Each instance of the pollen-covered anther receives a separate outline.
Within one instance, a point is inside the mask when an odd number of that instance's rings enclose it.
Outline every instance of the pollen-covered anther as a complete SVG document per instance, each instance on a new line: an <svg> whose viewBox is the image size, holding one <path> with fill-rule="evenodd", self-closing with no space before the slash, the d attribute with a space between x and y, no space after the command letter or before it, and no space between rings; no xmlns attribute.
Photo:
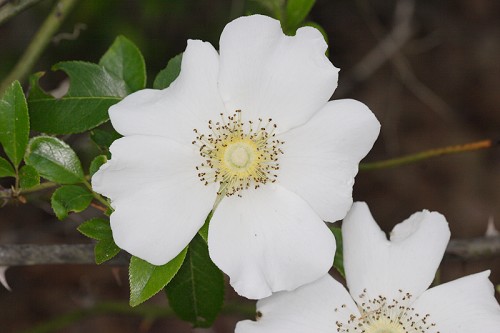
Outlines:
<svg viewBox="0 0 500 333"><path fill-rule="evenodd" d="M429 314L422 315L415 312L415 309L410 306L413 301L411 294L399 290L399 296L395 299L390 300L381 295L374 298L369 299L365 289L359 297L358 309L360 314L344 313L346 319L344 322L336 321L337 332L342 333L441 333L435 330L435 323L430 322L429 318ZM344 304L339 308L333 310L340 313L348 311Z"/></svg>
<svg viewBox="0 0 500 333"><path fill-rule="evenodd" d="M283 154L281 147L284 142L275 138L275 131L277 126L270 118L265 121L259 118L257 122L250 121L243 123L241 110L236 110L234 114L227 116L221 113L219 122L209 121L207 134L202 133L198 130L194 129L196 137L192 143L198 147L199 153L204 161L196 169L199 179L206 185L213 183L220 183L218 194L229 196L236 194L240 197L242 191L252 187L256 189L269 182L275 182L279 168L279 155Z"/></svg>

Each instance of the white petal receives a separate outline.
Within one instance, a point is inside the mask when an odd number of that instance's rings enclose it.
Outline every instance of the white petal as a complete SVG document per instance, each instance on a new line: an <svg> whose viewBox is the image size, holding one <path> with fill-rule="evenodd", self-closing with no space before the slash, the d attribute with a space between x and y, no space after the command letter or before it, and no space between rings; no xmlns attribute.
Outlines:
<svg viewBox="0 0 500 333"><path fill-rule="evenodd" d="M220 39L220 91L228 111L241 109L243 115L250 114L252 119L260 117L264 119L272 118L278 126L277 131L282 132L305 122L328 101L337 85L338 69L334 67L325 55L327 45L321 33L316 29L309 27L300 28L294 37L283 35L279 21L265 16L255 15L239 18L226 25Z"/></svg>
<svg viewBox="0 0 500 333"><path fill-rule="evenodd" d="M273 292L292 289L315 280L327 273L332 264L335 251L335 238L323 222L305 202L295 194L279 186L267 185L261 188L243 191L242 198L234 196L224 198L215 212L210 224L208 240L210 255L215 264L230 277L230 283L239 294L248 298L257 299L269 296Z"/></svg>
<svg viewBox="0 0 500 333"><path fill-rule="evenodd" d="M308 122L304 125L278 136L284 143L282 147L284 154L279 157L280 171L278 179L281 185L295 192L310 204L323 220L333 222L344 217L352 204L352 189L360 160L369 152L379 133L380 125L371 111L363 104L354 100L338 100L330 102Z"/></svg>
<svg viewBox="0 0 500 333"><path fill-rule="evenodd" d="M374 220L366 203L355 203L343 222L342 229L344 253L344 265L348 287L353 298L358 301L361 293L366 287L369 298L374 298L381 294L389 299L398 298L400 289L417 297L428 288L432 281L443 255L450 236L449 227L444 217L440 213L425 211L416 213L393 229L392 241L387 240L386 236Z"/></svg>
<svg viewBox="0 0 500 333"><path fill-rule="evenodd" d="M203 224L213 205L216 195L216 186L204 186L197 176L195 168L198 157L193 149L165 138L149 136L131 136L116 140L110 147L112 158L91 178L94 190L110 198L115 211L111 214L111 226L116 244L133 255L156 265L162 265L174 258L189 242Z"/></svg>
<svg viewBox="0 0 500 333"><path fill-rule="evenodd" d="M336 321L346 322L349 314L359 315L356 305L344 287L330 276L326 275L320 279L290 292L280 292L257 302L257 311L262 315L255 321L246 320L238 323L236 327L235 333L329 333L337 332ZM346 308L341 308L343 304Z"/></svg>
<svg viewBox="0 0 500 333"><path fill-rule="evenodd" d="M494 296L494 289L492 284L488 279L489 271L484 272L472 275L432 288L427 291L412 305L419 314L430 314L429 322L436 323L435 330L441 332L466 333L476 332L487 333L496 333L500 332L500 307Z"/></svg>
<svg viewBox="0 0 500 333"><path fill-rule="evenodd" d="M145 89L132 94L110 108L109 113L113 127L123 135L154 135L166 137L189 145L195 137L193 129L203 131L208 130L208 119L219 119L219 114L225 110L217 88L218 62L218 54L211 44L197 40L189 40L188 45L183 55L180 75L169 87L163 90L157 90Z"/></svg>

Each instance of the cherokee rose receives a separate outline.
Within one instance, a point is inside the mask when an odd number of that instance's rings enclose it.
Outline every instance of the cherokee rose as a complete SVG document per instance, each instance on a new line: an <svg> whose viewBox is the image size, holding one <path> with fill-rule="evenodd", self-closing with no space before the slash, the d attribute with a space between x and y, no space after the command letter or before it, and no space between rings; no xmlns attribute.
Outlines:
<svg viewBox="0 0 500 333"><path fill-rule="evenodd" d="M352 189L359 162L371 148L379 132L379 123L366 106L354 100L328 101L337 85L338 71L325 55L327 45L319 31L310 27L299 28L295 36L284 36L278 21L264 16L255 15L236 19L227 25L221 35L219 53L207 42L190 39L183 55L180 76L165 90L144 89L130 95L109 110L112 125L124 137L115 141L110 148L113 157L93 176L92 183L96 191L110 198L114 211L110 217L113 236L117 245L134 255L156 265L165 264L177 255L191 240L203 224L210 211L216 206L209 228L208 243L210 256L217 266L229 276L232 285L238 293L249 298L262 298L276 291L292 289L322 277L332 265L335 248L335 240L323 221L335 221L343 218L352 204Z"/></svg>
<svg viewBox="0 0 500 333"><path fill-rule="evenodd" d="M355 203L343 223L342 230L344 249L344 264L348 291L338 282L328 275L310 284L301 287L291 292L281 292L257 302L258 318L256 322L248 320L237 324L236 333L430 333L498 333L500 328L500 307L495 299L493 285L488 279L489 271L472 275L428 289L442 258L450 236L448 225L444 217L439 213L425 211L417 213L395 227L389 241L374 220L365 203Z"/></svg>

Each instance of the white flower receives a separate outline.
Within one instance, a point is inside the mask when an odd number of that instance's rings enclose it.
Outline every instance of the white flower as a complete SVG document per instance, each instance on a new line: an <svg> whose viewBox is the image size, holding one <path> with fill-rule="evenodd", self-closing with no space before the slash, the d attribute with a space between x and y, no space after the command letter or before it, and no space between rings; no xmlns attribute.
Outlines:
<svg viewBox="0 0 500 333"><path fill-rule="evenodd" d="M428 289L444 253L450 234L446 219L440 213L424 211L415 214L394 228L389 241L373 219L365 203L355 203L343 223L342 230L344 245L344 265L349 292L338 282L328 275L310 284L301 287L291 292L281 292L257 302L258 320L254 322L249 320L238 323L235 333L428 333L500 333L500 307L495 299L493 286L488 279L489 271L472 275Z"/></svg>
<svg viewBox="0 0 500 333"><path fill-rule="evenodd" d="M208 238L210 256L219 268L230 276L231 283L238 293L250 298L262 298L274 291L295 289L324 275L332 265L336 242L323 222L342 219L352 204L352 189L359 162L371 148L379 132L379 123L366 106L354 100L328 101L337 85L338 71L325 56L327 45L319 31L310 27L300 28L293 37L283 35L279 21L263 16L250 16L237 19L227 25L221 35L219 54L210 43L190 39L184 53L179 77L165 90L142 90L130 95L108 110L115 129L124 136L111 146L112 159L93 176L92 183L95 190L111 199L114 211L110 218L114 240L121 248L155 265L165 264L177 255L191 240L203 224L218 196L223 197L211 220Z"/></svg>

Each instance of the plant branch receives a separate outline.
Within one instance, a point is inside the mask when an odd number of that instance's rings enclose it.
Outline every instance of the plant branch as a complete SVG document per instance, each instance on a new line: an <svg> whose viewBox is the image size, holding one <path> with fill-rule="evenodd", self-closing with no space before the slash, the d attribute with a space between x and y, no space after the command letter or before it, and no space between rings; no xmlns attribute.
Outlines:
<svg viewBox="0 0 500 333"><path fill-rule="evenodd" d="M21 266L38 265L61 264L95 264L93 244L68 244L46 245L24 244L12 244L10 245L0 245L0 266ZM500 256L500 236L487 236L478 238L464 239L452 239L449 243L446 252L446 257L464 260L468 260ZM110 265L125 266L129 264L129 255L122 252L106 263Z"/></svg>
<svg viewBox="0 0 500 333"><path fill-rule="evenodd" d="M20 194L27 194L35 192L60 186L61 185L54 182L46 181L48 182L39 183L41 184L35 186L31 188L25 189L21 189Z"/></svg>
<svg viewBox="0 0 500 333"><path fill-rule="evenodd" d="M51 12L45 20L40 28L33 38L25 52L20 58L16 65L3 81L0 85L0 96L14 80L22 81L32 69L34 65L49 43L51 39L78 0L59 0L56 4Z"/></svg>
<svg viewBox="0 0 500 333"><path fill-rule="evenodd" d="M0 25L6 22L11 18L15 16L25 10L44 0L20 0L12 2L5 0L6 1L0 1Z"/></svg>
<svg viewBox="0 0 500 333"><path fill-rule="evenodd" d="M443 148L433 149L397 158L377 162L361 163L359 167L361 171L367 171L379 169L390 168L414 163L431 158L449 154L453 154L489 148L494 147L494 142L491 140L484 140L476 142L460 145L449 146Z"/></svg>
<svg viewBox="0 0 500 333"><path fill-rule="evenodd" d="M396 19L392 29L385 37L380 36L378 44L369 52L362 59L358 64L353 67L350 73L341 86L339 86L335 93L336 97L347 95L357 84L366 80L375 72L394 56L410 41L414 34L414 30L412 27L411 22L414 12L414 2L398 1L396 7Z"/></svg>
<svg viewBox="0 0 500 333"><path fill-rule="evenodd" d="M455 239L450 241L445 253L445 257L451 259L457 259L465 261L493 257L500 256L500 236L484 236L486 237L481 237L469 239Z"/></svg>
<svg viewBox="0 0 500 333"><path fill-rule="evenodd" d="M95 264L94 248L94 244L64 244L46 245L24 244L13 244L9 245L0 245L0 266L21 266L38 265L61 264ZM122 252L112 259L106 262L106 264L122 266L129 264L129 256Z"/></svg>

